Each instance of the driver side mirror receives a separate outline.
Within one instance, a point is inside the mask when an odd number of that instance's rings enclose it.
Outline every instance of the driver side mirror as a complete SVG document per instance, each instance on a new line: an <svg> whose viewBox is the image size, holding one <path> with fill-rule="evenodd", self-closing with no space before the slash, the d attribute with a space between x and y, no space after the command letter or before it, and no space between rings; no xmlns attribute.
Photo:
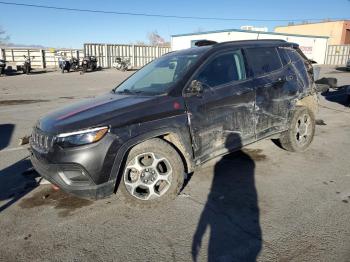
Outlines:
<svg viewBox="0 0 350 262"><path fill-rule="evenodd" d="M196 80L193 80L190 84L186 91L187 95L190 96L201 96L203 92L203 85L200 81Z"/></svg>

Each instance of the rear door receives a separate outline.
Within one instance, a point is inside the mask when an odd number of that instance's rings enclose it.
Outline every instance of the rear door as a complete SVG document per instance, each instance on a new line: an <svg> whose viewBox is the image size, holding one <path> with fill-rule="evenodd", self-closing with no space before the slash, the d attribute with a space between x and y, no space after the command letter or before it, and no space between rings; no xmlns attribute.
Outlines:
<svg viewBox="0 0 350 262"><path fill-rule="evenodd" d="M260 47L258 48L250 48L245 50L247 57L250 71L255 77L253 84L256 91L256 133L257 139L259 139L286 129L290 109L291 109L292 100L296 98L299 92L298 87L295 83L296 76L289 63L281 60L276 47Z"/></svg>
<svg viewBox="0 0 350 262"><path fill-rule="evenodd" d="M252 86L252 79L247 78L245 65L242 53L239 48L234 50L227 50L213 55L199 68L190 81L194 80L201 81L204 90L200 96L185 96L194 148L196 158L202 161L209 159L225 152L233 148L239 147L246 142L255 138L254 106L255 100L255 92Z"/></svg>

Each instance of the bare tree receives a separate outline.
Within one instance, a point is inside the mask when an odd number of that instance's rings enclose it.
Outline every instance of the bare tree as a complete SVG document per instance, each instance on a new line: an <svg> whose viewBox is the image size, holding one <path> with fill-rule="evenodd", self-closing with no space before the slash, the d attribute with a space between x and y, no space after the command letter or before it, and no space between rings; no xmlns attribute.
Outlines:
<svg viewBox="0 0 350 262"><path fill-rule="evenodd" d="M6 31L0 26L0 44L6 44L8 42L9 38L9 37L10 36L6 35Z"/></svg>
<svg viewBox="0 0 350 262"><path fill-rule="evenodd" d="M159 46L170 46L170 43L166 41L165 40L164 38L160 36L156 30L155 31L148 33L147 37L149 41L150 45Z"/></svg>

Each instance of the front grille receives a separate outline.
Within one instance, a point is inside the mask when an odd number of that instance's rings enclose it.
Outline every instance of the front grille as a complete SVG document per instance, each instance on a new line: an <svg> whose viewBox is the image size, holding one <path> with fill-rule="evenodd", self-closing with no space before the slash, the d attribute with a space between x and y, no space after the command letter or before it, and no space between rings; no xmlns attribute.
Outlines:
<svg viewBox="0 0 350 262"><path fill-rule="evenodd" d="M50 151L50 150L53 146L54 138L54 136L44 133L44 132L37 128L34 128L31 136L30 143L32 147L36 150L40 152L46 153Z"/></svg>

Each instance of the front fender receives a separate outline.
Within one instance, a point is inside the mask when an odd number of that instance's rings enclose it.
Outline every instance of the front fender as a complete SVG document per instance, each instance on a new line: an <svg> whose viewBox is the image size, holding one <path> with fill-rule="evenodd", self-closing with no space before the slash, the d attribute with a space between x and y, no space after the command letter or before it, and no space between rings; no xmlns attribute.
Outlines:
<svg viewBox="0 0 350 262"><path fill-rule="evenodd" d="M186 166L193 167L193 153L191 139L188 127L187 116L183 114L158 120L151 121L143 123L140 123L115 130L111 130L117 134L122 134L117 136L118 141L119 139L120 146L116 154L110 174L109 181L113 180L116 181L116 187L119 186L121 175L120 175L124 167L125 162L128 153L132 147L149 139L157 137L161 137L170 134L175 134L182 146L185 152L181 152L185 158ZM136 135L128 138L122 135L134 133Z"/></svg>

